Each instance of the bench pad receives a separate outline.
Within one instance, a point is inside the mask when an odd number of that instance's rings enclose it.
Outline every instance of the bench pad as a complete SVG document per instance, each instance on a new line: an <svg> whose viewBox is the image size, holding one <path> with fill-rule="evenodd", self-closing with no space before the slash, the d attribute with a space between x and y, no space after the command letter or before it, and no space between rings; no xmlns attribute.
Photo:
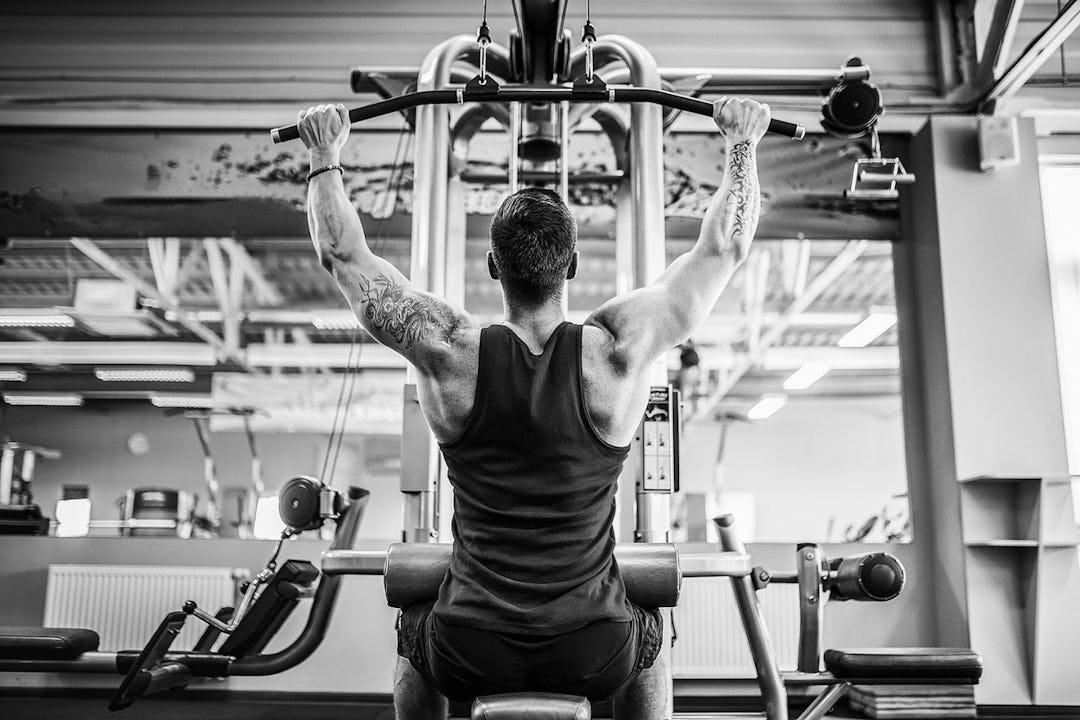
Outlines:
<svg viewBox="0 0 1080 720"><path fill-rule="evenodd" d="M72 628L56 628L0 626L0 659L10 660L17 659L73 660L85 652L96 650L99 645L99 635L90 629Z"/></svg>
<svg viewBox="0 0 1080 720"><path fill-rule="evenodd" d="M974 682L980 678L983 665L981 656L972 650L964 648L915 648L830 649L824 652L825 668L837 677L883 678L954 678L960 681Z"/></svg>

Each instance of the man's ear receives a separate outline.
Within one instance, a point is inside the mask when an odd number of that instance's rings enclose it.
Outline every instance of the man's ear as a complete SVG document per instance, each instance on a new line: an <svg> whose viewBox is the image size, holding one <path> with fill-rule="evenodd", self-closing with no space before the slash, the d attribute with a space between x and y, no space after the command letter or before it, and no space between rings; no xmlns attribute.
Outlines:
<svg viewBox="0 0 1080 720"><path fill-rule="evenodd" d="M576 250L573 254L567 270L566 279L573 279L577 274L579 254Z"/></svg>
<svg viewBox="0 0 1080 720"><path fill-rule="evenodd" d="M489 275L492 280L499 280L499 273L492 252L488 250L487 255L487 263Z"/></svg>

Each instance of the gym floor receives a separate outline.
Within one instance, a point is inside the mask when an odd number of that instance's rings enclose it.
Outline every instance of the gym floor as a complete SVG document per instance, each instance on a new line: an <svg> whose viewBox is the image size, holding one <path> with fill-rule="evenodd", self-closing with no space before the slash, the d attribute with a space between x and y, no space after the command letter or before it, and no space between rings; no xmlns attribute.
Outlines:
<svg viewBox="0 0 1080 720"><path fill-rule="evenodd" d="M107 694L92 693L66 694L61 697L45 697L0 690L0 717L4 720L136 720L340 720L394 720L390 698L386 696L359 696L348 699L341 697L328 699L323 695L309 697L290 695L285 698L262 696L238 698L220 693L180 697L159 696L144 699L118 715L106 709ZM699 720L749 718L761 718L753 699L723 698L724 708L717 699L695 698L691 701L676 702L676 720L692 718ZM1076 708L990 706L979 709L978 718L998 720L1058 720L1078 718ZM828 716L839 718L862 718L842 704ZM594 707L594 717L611 718L610 707L600 703ZM455 717L468 717L468 707L453 707ZM793 704L790 709L790 718L797 718L803 707Z"/></svg>

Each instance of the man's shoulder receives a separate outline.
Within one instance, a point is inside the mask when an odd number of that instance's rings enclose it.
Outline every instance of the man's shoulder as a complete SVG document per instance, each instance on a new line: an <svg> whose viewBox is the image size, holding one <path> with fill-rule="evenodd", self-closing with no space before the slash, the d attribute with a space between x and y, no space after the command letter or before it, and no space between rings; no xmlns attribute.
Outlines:
<svg viewBox="0 0 1080 720"><path fill-rule="evenodd" d="M582 356L583 372L597 371L618 376L624 376L630 373L632 364L626 349L616 336L604 323L603 318L593 314L582 324Z"/></svg>
<svg viewBox="0 0 1080 720"><path fill-rule="evenodd" d="M593 362L602 364L619 377L631 376L635 373L640 363L640 338L632 338L624 329L620 333L620 327L612 312L606 312L602 308L589 316L584 322L582 328L582 349L583 363L587 358Z"/></svg>

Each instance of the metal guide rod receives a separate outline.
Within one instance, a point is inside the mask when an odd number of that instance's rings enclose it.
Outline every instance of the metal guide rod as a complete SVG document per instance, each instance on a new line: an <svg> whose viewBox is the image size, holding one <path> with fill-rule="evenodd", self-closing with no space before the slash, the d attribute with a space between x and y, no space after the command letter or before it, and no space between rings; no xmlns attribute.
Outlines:
<svg viewBox="0 0 1080 720"><path fill-rule="evenodd" d="M569 114L569 103L564 101L560 105L560 151L559 165L560 195L564 203L569 204L569 164L568 160L569 150L570 121Z"/></svg>
<svg viewBox="0 0 1080 720"><path fill-rule="evenodd" d="M433 104L424 104L416 111L412 232L409 279L419 289L444 296L447 289L447 268L448 186L450 139L448 114ZM415 369L409 364L403 400L406 420L402 432L402 469L400 488L403 494L403 537L409 541L430 542L438 538L437 511L441 486L441 459L434 439L426 425L418 404ZM475 47L475 41L468 36L460 35L448 39L433 48L425 57L417 76L418 94L427 94L450 83L454 62Z"/></svg>
<svg viewBox="0 0 1080 720"><path fill-rule="evenodd" d="M567 102L573 104L605 102L622 103L648 103L710 117L713 113L713 103L663 90L634 87L609 87L602 94L569 87L501 87L497 93L479 92L468 86L446 89L417 91L349 110L350 121L354 123L393 113L424 106L473 102ZM800 140L806 134L803 126L773 118L770 122L769 132ZM297 125L289 125L269 130L274 144L299 139L299 134Z"/></svg>
<svg viewBox="0 0 1080 720"><path fill-rule="evenodd" d="M513 103L510 107L510 134L508 167L510 194L516 193L520 189L519 174L519 162L518 145L521 136L522 110L520 103Z"/></svg>

